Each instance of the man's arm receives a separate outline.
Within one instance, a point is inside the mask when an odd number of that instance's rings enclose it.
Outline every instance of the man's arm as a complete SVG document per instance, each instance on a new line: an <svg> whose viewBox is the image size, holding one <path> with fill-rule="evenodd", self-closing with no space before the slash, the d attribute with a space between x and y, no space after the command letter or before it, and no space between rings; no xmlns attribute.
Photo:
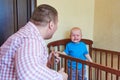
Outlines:
<svg viewBox="0 0 120 80"><path fill-rule="evenodd" d="M53 70L48 68L46 65L47 61L46 62L47 58L48 57L45 57L41 51L42 51L42 47L39 45L41 45L40 42L32 39L28 40L29 39L24 39L24 44L22 44L22 46L18 49L16 53L15 59L16 63L15 61L16 69L16 74L18 75L17 78L21 80L63 80L63 78L61 74ZM39 46L41 47L38 47Z"/></svg>

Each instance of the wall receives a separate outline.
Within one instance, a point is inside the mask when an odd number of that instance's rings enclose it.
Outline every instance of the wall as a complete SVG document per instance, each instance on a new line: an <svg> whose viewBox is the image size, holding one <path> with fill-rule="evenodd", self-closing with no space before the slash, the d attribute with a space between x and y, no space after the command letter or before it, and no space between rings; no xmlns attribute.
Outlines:
<svg viewBox="0 0 120 80"><path fill-rule="evenodd" d="M94 47L96 47L104 49L112 50L116 51L120 51L120 43L119 45L120 37L120 30L119 32L120 28L120 7L119 3L120 5L120 0L95 0L95 11L94 24L95 22L94 27Z"/></svg>
<svg viewBox="0 0 120 80"><path fill-rule="evenodd" d="M37 0L37 5L44 4L49 4L56 8L58 10L59 16L59 20L58 29L52 39L47 41L48 42L55 40L61 39L64 38L68 38L69 36L69 32L71 28L75 26L76 28L76 26L81 28L83 33L83 38L93 39L93 23L94 19L93 21L94 17L94 0L86 0L88 1L84 0Z"/></svg>
<svg viewBox="0 0 120 80"><path fill-rule="evenodd" d="M119 47L120 47L119 43L120 39L120 19L120 15L119 17L120 11L120 0L87 0L89 1L83 0L48 0L37 0L37 4L43 4L43 3L52 5L54 7L58 10L59 16L59 22L58 29L52 39L48 40L47 42L48 42L64 38L68 38L69 36L69 32L72 27L77 26L81 28L82 29L83 37L84 38L92 39L94 42L94 47L111 50L120 51Z"/></svg>

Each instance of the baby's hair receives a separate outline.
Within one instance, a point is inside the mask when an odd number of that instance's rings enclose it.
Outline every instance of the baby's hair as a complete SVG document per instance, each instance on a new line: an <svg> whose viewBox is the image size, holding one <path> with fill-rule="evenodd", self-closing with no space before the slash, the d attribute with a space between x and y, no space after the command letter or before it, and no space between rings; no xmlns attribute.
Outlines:
<svg viewBox="0 0 120 80"><path fill-rule="evenodd" d="M73 29L78 30L82 30L78 27L74 27L70 30L75 30Z"/></svg>
<svg viewBox="0 0 120 80"><path fill-rule="evenodd" d="M71 30L70 34L71 34L73 30L80 30L81 34L82 33L80 28L78 27L73 27Z"/></svg>

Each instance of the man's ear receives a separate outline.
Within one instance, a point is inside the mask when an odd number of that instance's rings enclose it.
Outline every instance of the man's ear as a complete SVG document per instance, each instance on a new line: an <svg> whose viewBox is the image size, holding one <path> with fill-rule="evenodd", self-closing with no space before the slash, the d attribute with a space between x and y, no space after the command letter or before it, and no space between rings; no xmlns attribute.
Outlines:
<svg viewBox="0 0 120 80"><path fill-rule="evenodd" d="M49 24L49 29L53 30L52 29L54 28L54 24L53 21L50 21Z"/></svg>

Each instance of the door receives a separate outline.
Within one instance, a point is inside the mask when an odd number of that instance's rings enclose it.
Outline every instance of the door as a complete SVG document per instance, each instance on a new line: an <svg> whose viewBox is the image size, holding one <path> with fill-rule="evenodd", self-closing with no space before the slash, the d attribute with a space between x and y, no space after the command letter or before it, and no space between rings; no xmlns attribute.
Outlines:
<svg viewBox="0 0 120 80"><path fill-rule="evenodd" d="M21 27L25 25L28 20L29 20L31 15L33 11L36 6L36 0L0 0L0 47L8 37L14 33Z"/></svg>

